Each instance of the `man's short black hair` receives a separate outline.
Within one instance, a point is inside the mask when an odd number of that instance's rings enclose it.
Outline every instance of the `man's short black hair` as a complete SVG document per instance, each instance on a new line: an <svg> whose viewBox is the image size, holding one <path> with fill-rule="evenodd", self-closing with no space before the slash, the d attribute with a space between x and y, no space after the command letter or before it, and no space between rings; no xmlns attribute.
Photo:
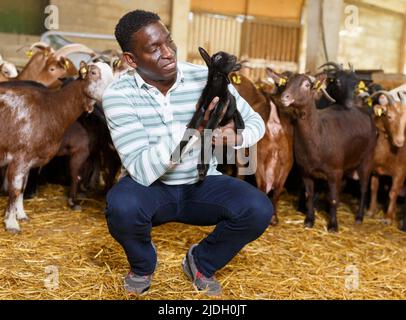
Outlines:
<svg viewBox="0 0 406 320"><path fill-rule="evenodd" d="M115 36L123 52L127 51L128 52L132 50L131 43L132 38L133 34L143 27L148 25L152 23L159 22L160 18L157 14L152 12L141 10L134 10L126 14L121 18L116 26L115 31Z"/></svg>

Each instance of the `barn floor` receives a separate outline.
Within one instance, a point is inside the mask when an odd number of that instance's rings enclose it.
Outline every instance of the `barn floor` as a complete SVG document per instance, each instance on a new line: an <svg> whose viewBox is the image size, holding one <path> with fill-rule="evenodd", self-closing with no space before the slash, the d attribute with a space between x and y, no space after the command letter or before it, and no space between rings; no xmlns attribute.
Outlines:
<svg viewBox="0 0 406 320"><path fill-rule="evenodd" d="M276 227L270 227L261 238L247 246L229 265L218 273L217 278L223 284L223 299L406 299L406 236L395 227L382 225L381 217L367 218L362 226L356 227L349 209L357 202L353 199L347 200L340 208L338 216L340 227L338 235L326 233L326 221L323 214L318 214L315 228L311 230L303 228L303 216L294 210L293 197L285 194L281 202L280 224ZM104 200L82 199L83 212L70 212L66 206L63 186L48 185L40 189L37 199L25 201L25 209L31 220L21 223L22 233L14 236L0 228L0 299L135 299L126 294L122 287L123 276L127 271L127 262L121 247L109 236L103 214ZM197 227L171 223L153 229L153 239L157 246L159 263L151 289L139 299L198 299L206 297L196 292L183 274L180 265L182 258L191 244L197 242L210 231L211 227ZM0 199L0 208L3 212L7 200L3 195ZM360 278L355 278L357 271Z"/></svg>

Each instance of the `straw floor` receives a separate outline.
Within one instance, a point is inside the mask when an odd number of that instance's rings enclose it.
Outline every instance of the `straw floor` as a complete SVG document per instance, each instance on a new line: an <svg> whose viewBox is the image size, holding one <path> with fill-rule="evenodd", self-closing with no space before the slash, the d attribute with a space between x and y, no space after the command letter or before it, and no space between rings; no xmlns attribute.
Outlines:
<svg viewBox="0 0 406 320"><path fill-rule="evenodd" d="M13 236L0 228L0 299L206 299L204 295L195 291L182 272L180 263L190 245L202 239L212 228L191 226L172 223L154 228L153 238L158 250L159 263L150 291L140 297L129 297L124 291L122 285L123 277L129 269L123 250L109 235L103 214L104 199L82 199L83 212L72 212L67 208L64 187L49 185L41 188L37 199L25 201L25 207L31 221L21 223L22 233ZM285 194L281 200L280 223L277 227L270 227L260 238L243 249L217 276L223 287L223 299L406 299L406 236L395 227L382 225L381 216L366 219L362 226L354 226L354 217L350 210L356 203L356 199L347 199L340 208L338 215L340 230L338 234L329 234L326 230L326 220L324 214L318 212L315 228L310 230L303 227L303 216L294 209L294 197ZM3 213L7 198L0 196L0 209Z"/></svg>

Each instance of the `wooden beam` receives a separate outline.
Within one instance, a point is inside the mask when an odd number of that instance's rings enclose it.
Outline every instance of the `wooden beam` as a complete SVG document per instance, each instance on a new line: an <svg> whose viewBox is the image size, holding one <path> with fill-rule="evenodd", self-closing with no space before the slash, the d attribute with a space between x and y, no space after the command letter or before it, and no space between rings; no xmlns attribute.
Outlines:
<svg viewBox="0 0 406 320"><path fill-rule="evenodd" d="M320 27L321 12L320 11L320 0L308 0L307 15L307 23L308 21L307 30L307 39L306 62L306 71L313 73L315 73L317 69L317 63L321 32Z"/></svg>
<svg viewBox="0 0 406 320"><path fill-rule="evenodd" d="M401 38L400 42L400 46L399 55L400 53L399 60L399 65L398 69L399 73L406 73L405 67L406 63L406 13L403 17L403 25Z"/></svg>
<svg viewBox="0 0 406 320"><path fill-rule="evenodd" d="M171 28L172 37L178 49L177 52L178 59L181 61L186 61L188 48L187 46L188 42L188 29L189 23L188 18L190 10L190 0L172 0L172 5Z"/></svg>

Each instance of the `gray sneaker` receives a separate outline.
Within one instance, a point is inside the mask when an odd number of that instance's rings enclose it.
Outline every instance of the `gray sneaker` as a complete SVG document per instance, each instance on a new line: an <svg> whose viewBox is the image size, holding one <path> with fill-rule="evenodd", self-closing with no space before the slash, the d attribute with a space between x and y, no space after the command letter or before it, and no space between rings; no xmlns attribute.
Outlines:
<svg viewBox="0 0 406 320"><path fill-rule="evenodd" d="M124 288L128 291L126 292L137 294L141 294L145 292L150 288L153 275L153 274L141 276L137 275L131 271L125 276L124 281ZM152 245L156 253L156 247L153 242Z"/></svg>
<svg viewBox="0 0 406 320"><path fill-rule="evenodd" d="M221 295L221 287L220 283L216 280L215 276L208 278L203 275L197 268L192 253L193 249L198 245L194 244L190 248L188 252L182 262L182 268L187 277L192 281L193 285L196 289L200 291L204 291L209 296L217 296Z"/></svg>

